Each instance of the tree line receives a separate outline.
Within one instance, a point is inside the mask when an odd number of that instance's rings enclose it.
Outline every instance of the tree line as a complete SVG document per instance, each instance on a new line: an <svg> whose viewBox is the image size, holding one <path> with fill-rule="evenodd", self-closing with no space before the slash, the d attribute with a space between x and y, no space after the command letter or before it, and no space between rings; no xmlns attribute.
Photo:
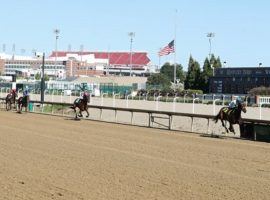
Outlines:
<svg viewBox="0 0 270 200"><path fill-rule="evenodd" d="M201 90L206 93L209 89L209 77L213 76L213 71L214 69L222 67L222 65L219 57L216 57L212 54L210 59L207 57L204 62L203 66L201 69L199 62L195 60L191 55L188 63L188 67L187 71L183 71L183 66L180 64L176 64L176 79L180 81L179 82L183 84L185 89L188 90ZM165 63L160 69L160 73L154 74L148 77L147 84L148 85L157 85L161 87L161 89L167 88L171 88L171 86L174 80L174 65L169 63Z"/></svg>

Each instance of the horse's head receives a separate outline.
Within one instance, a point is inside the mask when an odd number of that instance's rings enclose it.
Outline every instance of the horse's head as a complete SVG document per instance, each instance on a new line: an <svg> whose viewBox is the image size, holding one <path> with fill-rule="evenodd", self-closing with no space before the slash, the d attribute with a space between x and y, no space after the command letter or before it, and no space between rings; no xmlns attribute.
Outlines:
<svg viewBox="0 0 270 200"><path fill-rule="evenodd" d="M18 96L16 90L14 89L12 89L11 94L13 97L17 97Z"/></svg>
<svg viewBox="0 0 270 200"><path fill-rule="evenodd" d="M238 106L238 108L239 110L244 112L245 114L247 112L246 105L247 107L245 100L244 101L239 103Z"/></svg>

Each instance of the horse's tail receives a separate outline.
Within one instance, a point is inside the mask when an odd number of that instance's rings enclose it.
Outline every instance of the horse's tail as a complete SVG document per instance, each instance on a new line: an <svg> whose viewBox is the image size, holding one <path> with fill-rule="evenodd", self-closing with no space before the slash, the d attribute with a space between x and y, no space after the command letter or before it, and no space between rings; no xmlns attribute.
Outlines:
<svg viewBox="0 0 270 200"><path fill-rule="evenodd" d="M75 106L74 105L69 107L72 109L75 109Z"/></svg>

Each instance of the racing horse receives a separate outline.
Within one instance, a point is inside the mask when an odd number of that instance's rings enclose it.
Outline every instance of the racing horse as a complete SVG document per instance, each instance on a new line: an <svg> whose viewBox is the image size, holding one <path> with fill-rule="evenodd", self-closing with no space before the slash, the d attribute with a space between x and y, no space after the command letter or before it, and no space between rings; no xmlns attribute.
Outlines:
<svg viewBox="0 0 270 200"><path fill-rule="evenodd" d="M235 134L235 131L233 127L233 124L237 124L241 125L242 123L241 112L244 111L242 112L246 113L246 102L245 104L246 97L245 100L243 102L239 102L236 108L231 109L227 107L225 107L221 108L219 112L214 118L215 123L217 123L220 118L222 125L225 129L228 134L229 131L232 132ZM229 130L228 129L224 123L224 121L228 121L230 125L229 128Z"/></svg>
<svg viewBox="0 0 270 200"><path fill-rule="evenodd" d="M6 100L6 109L7 111L12 109L12 104L14 104L14 108L16 108L16 99L17 95L16 90L12 90L11 93L9 93L6 97L5 102Z"/></svg>
<svg viewBox="0 0 270 200"><path fill-rule="evenodd" d="M18 113L21 113L22 109L22 107L25 107L25 112L27 112L28 108L27 110L29 101L29 96L22 96L24 97L20 97L18 100Z"/></svg>
<svg viewBox="0 0 270 200"><path fill-rule="evenodd" d="M86 117L89 117L88 106L89 101L90 103L90 97L89 93L85 92L84 91L82 98L78 98L74 101L73 106L69 107L73 109L74 109L75 115L75 119L78 119L78 115L79 117L83 117L82 112L82 111L86 111L87 115ZM79 108L79 116L76 110L76 108Z"/></svg>

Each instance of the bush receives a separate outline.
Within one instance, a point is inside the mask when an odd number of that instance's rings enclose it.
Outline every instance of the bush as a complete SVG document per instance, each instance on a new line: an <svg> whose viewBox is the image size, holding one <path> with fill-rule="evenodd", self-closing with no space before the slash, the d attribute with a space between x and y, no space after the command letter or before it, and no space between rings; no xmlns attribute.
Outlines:
<svg viewBox="0 0 270 200"><path fill-rule="evenodd" d="M261 86L263 87L259 87L251 89L248 93L250 95L270 95L270 87L265 87Z"/></svg>
<svg viewBox="0 0 270 200"><path fill-rule="evenodd" d="M192 97L194 93L195 94L203 94L203 91L201 90L197 90L187 89L189 90L184 90L180 91L179 95L181 96L185 96L183 95L187 94L187 96Z"/></svg>

